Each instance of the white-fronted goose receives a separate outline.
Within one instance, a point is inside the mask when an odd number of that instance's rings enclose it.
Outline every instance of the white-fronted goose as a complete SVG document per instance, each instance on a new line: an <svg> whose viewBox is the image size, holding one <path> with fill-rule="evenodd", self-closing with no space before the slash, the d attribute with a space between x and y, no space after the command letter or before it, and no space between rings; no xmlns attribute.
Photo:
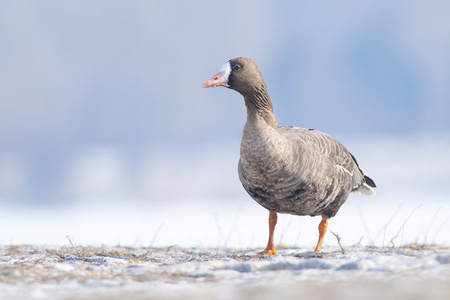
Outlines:
<svg viewBox="0 0 450 300"><path fill-rule="evenodd" d="M277 219L277 212L297 215L323 216L319 226L319 239L314 252L320 252L323 241L328 225L328 219L336 214L351 192L357 191L367 195L374 194L375 182L364 175L353 155L338 141L330 135L316 130L287 126L278 126L265 82L256 63L250 58L240 57L227 61L218 74L202 84L204 88L224 86L239 92L244 98L247 109L247 120L243 131L238 168L240 181L247 192L258 203L269 210L269 239L266 249L261 253L271 255L277 253L273 243L273 235Z"/></svg>

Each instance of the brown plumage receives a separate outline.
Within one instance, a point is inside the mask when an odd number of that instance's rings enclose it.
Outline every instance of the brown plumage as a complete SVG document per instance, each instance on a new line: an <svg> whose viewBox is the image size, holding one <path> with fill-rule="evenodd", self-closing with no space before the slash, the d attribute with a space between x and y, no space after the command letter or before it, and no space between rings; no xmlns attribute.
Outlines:
<svg viewBox="0 0 450 300"><path fill-rule="evenodd" d="M241 57L228 61L217 75L203 83L203 87L225 86L239 92L244 98L247 109L247 120L243 132L238 169L241 182L245 189L252 198L269 211L269 242L263 254L277 254L273 242L273 234L277 219L277 213L286 213L296 215L322 216L322 221L319 226L319 240L315 251L320 252L329 219L336 214L351 192L356 191L368 195L374 194L375 183L361 171L354 157L341 143L331 136L319 131L297 127L283 126L278 127L267 88L260 71L255 62L249 58Z"/></svg>

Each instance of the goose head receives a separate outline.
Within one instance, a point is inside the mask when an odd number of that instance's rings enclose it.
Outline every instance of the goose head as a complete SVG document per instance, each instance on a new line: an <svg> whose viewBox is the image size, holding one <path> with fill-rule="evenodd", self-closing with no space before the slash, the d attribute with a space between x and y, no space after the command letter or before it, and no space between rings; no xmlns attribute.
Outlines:
<svg viewBox="0 0 450 300"><path fill-rule="evenodd" d="M265 83L257 64L252 59L245 57L239 57L227 61L218 73L208 80L203 83L203 87L206 88L223 86L234 90L246 97L253 94L263 86L265 87Z"/></svg>

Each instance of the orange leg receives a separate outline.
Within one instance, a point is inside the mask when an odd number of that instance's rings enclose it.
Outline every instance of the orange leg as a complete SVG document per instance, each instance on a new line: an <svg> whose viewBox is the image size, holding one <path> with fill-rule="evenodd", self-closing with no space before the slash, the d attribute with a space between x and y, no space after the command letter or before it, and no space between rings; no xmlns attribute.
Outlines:
<svg viewBox="0 0 450 300"><path fill-rule="evenodd" d="M277 254L277 251L274 246L273 242L273 238L275 226L277 223L277 213L275 212L270 212L269 215L269 238L267 246L265 250L257 254L273 255Z"/></svg>
<svg viewBox="0 0 450 300"><path fill-rule="evenodd" d="M321 249L324 238L327 231L328 223L328 219L324 217L322 217L322 221L320 223L318 227L319 231L319 239L316 248L314 252L318 252L317 253L321 252Z"/></svg>

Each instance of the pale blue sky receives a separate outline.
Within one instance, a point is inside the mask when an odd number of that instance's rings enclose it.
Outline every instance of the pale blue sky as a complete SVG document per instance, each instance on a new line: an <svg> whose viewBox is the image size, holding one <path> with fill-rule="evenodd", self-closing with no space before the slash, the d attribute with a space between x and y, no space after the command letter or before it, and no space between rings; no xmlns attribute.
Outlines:
<svg viewBox="0 0 450 300"><path fill-rule="evenodd" d="M98 157L108 157L98 169L119 173L126 169L125 178L139 172L144 162L167 150L181 160L189 153L203 148L205 144L230 144L230 149L238 149L240 135L245 119L245 108L239 94L225 89L202 90L201 83L216 73L226 60L238 56L251 56L259 65L267 82L279 123L318 129L339 136L354 136L422 134L449 135L450 120L450 1L338 1L309 2L241 1L214 2L207 1L3 1L0 5L0 175L0 198L8 202L59 201L72 195L74 188L67 182L86 175L81 167ZM104 185L125 185L120 177ZM90 195L87 189L81 195Z"/></svg>

